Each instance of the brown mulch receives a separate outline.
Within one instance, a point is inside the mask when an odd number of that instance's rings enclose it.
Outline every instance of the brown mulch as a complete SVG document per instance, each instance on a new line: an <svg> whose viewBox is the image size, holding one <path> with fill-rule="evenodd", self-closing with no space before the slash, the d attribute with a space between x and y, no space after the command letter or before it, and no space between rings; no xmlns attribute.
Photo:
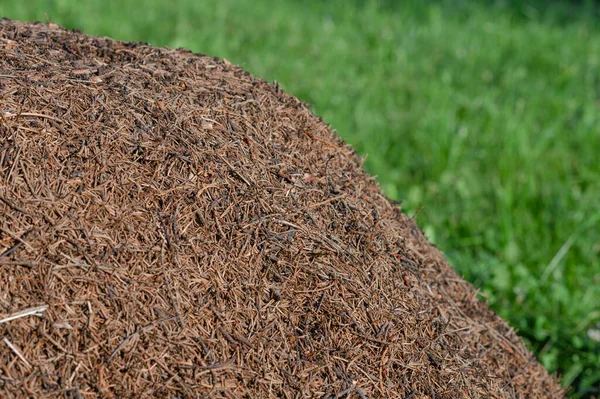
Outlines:
<svg viewBox="0 0 600 399"><path fill-rule="evenodd" d="M363 171L360 158L298 99L224 61L179 50L161 49L138 43L123 43L64 30L55 25L0 21L0 389L0 397L133 398L481 398L561 398L564 392L528 351L512 329L479 299L476 291L453 270L412 221L383 195L374 179Z"/></svg>

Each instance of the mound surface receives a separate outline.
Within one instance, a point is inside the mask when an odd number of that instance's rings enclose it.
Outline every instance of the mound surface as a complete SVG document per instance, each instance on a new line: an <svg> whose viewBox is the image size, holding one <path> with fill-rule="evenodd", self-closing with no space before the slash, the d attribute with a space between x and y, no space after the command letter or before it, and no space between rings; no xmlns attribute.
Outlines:
<svg viewBox="0 0 600 399"><path fill-rule="evenodd" d="M191 53L91 37L50 25L0 21L0 336L0 397L141 398L145 397L312 398L516 398L563 397L559 386L532 357L515 333L480 300L472 286L460 278L424 237L414 222L383 196L374 180L361 169L360 159L296 98L228 63Z"/></svg>

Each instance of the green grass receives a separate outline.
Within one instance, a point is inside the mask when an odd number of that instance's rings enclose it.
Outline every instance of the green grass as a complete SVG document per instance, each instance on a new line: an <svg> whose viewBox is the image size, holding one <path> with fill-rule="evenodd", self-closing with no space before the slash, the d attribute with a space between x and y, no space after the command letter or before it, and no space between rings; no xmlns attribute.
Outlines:
<svg viewBox="0 0 600 399"><path fill-rule="evenodd" d="M105 1L77 0L29 0L0 3L0 15L23 20L49 20L91 34L172 47L185 47L197 52L224 57L265 79L279 81L284 88L308 103L362 154L368 154L365 167L378 176L384 191L391 197L404 201L403 208L410 215L425 205L416 217L428 236L444 251L456 269L486 294L492 307L516 327L549 371L561 373L564 385L573 385L572 397L596 396L600 387L600 343L591 338L600 327L600 78L600 17L590 16L590 7L569 7L557 3L539 8L507 2L432 1L428 2L371 2L331 0L284 1L184 0L175 3L156 0Z"/></svg>

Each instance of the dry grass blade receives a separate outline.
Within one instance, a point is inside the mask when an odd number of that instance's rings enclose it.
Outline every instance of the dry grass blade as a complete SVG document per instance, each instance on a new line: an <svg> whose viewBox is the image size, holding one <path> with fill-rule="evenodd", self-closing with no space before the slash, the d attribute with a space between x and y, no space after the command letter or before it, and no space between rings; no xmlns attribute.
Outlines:
<svg viewBox="0 0 600 399"><path fill-rule="evenodd" d="M6 317L0 319L0 324L6 323L23 317L32 316L41 316L47 310L47 305L43 305L41 306L33 307L15 313Z"/></svg>
<svg viewBox="0 0 600 399"><path fill-rule="evenodd" d="M31 365L26 359L23 355L21 351L8 340L8 338L3 338L3 342L14 352L25 365L28 369L32 369Z"/></svg>
<svg viewBox="0 0 600 399"><path fill-rule="evenodd" d="M58 122L62 122L62 120L53 116L36 113L26 112L16 114L4 113L1 117L8 118L29 117L36 117L48 119L53 120Z"/></svg>

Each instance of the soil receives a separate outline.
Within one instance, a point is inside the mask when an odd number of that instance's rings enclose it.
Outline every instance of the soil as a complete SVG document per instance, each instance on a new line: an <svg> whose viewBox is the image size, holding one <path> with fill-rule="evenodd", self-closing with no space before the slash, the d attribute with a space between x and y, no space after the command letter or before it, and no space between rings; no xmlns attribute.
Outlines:
<svg viewBox="0 0 600 399"><path fill-rule="evenodd" d="M53 25L0 21L0 337L0 397L133 398L560 398L565 394L554 377L549 376L510 327L483 302L475 289L457 274L415 224L382 194L375 180L362 169L360 157L302 102L226 61L193 53L88 36Z"/></svg>

